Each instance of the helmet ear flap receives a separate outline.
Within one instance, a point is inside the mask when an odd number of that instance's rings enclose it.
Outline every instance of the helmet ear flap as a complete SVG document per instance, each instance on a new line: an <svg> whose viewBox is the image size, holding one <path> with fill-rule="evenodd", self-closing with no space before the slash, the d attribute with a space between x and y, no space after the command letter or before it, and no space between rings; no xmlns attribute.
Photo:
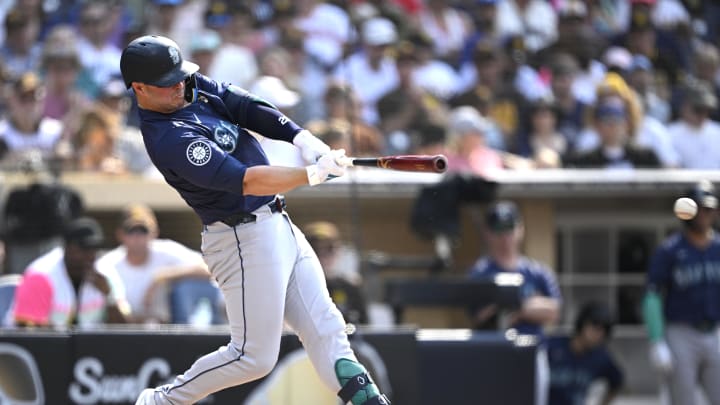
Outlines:
<svg viewBox="0 0 720 405"><path fill-rule="evenodd" d="M196 101L198 96L197 81L195 74L190 74L185 80L185 90L184 97L187 102L192 103Z"/></svg>

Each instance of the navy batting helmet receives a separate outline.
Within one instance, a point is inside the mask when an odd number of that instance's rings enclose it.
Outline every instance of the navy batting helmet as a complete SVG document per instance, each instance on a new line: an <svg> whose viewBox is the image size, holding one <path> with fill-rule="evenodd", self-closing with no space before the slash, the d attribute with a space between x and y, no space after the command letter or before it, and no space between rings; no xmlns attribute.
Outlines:
<svg viewBox="0 0 720 405"><path fill-rule="evenodd" d="M171 86L183 80L199 70L199 65L183 60L178 45L172 40L166 37L154 36L142 36L131 41L122 53L120 63L121 72L126 86L130 88L132 82L139 82L161 87Z"/></svg>

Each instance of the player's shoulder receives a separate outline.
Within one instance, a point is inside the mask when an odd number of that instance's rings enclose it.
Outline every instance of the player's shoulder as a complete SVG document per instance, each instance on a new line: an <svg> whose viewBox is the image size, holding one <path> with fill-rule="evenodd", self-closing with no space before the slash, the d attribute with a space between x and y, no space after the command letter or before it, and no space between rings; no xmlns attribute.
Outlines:
<svg viewBox="0 0 720 405"><path fill-rule="evenodd" d="M682 232L676 232L666 237L664 240L662 240L658 247L657 251L672 251L679 248L683 247L685 244L685 239Z"/></svg>

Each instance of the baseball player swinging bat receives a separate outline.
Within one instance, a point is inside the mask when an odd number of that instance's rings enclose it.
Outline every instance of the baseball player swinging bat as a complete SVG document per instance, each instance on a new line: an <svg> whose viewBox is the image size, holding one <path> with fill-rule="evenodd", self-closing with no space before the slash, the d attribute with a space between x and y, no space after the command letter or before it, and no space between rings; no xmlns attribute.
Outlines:
<svg viewBox="0 0 720 405"><path fill-rule="evenodd" d="M352 166L367 166L393 170L417 172L427 172L442 173L446 171L447 167L447 158L443 155L391 155L393 156L371 157L366 158L348 157L344 156L337 159L337 163L347 167Z"/></svg>

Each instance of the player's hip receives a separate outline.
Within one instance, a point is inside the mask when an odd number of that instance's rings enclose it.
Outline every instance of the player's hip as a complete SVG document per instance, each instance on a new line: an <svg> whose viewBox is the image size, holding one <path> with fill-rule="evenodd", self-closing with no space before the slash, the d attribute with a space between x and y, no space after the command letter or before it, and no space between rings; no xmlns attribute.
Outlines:
<svg viewBox="0 0 720 405"><path fill-rule="evenodd" d="M261 269L266 273L278 268L289 268L293 266L299 255L294 228L285 214L277 213L252 223L229 227L225 225L214 226L202 232L201 253L211 272L220 282L222 278L220 274L229 271Z"/></svg>

